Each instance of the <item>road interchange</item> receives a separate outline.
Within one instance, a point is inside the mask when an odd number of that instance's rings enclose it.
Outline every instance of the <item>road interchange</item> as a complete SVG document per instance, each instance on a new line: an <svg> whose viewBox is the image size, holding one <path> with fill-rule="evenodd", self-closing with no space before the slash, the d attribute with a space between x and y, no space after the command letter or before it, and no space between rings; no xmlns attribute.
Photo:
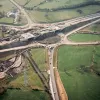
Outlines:
<svg viewBox="0 0 100 100"><path fill-rule="evenodd" d="M48 48L49 63L50 73L50 82L51 88L50 88L53 99L54 100L60 100L58 94L56 83L54 75L53 65L53 61L54 49L59 46L62 45L96 45L98 44L99 46L100 42L100 41L90 42L73 42L69 40L68 39L67 37L72 34L78 31L79 30L84 28L88 26L98 22L100 21L100 13L93 14L77 18L72 19L67 21L61 22L50 24L39 24L33 23L23 8L17 4L14 0L10 0L10 2L12 2L15 6L19 8L24 15L26 16L28 23L27 25L23 26L11 26L12 28L15 27L15 29L19 29L26 30L31 28L35 26L43 26L44 28L45 29L49 27L51 27L51 30L56 30L52 27L57 27L57 29L61 28L62 29L69 26L80 23L80 22L84 22L89 20L99 18L99 19L96 20L92 22L78 28L69 32L61 38L61 41L55 44L45 45L46 44L37 43L39 42L35 43L29 44L25 46L23 46L11 48L0 50L0 53L11 51L19 50L24 49L35 47L41 47ZM53 47L53 49L52 50L49 48ZM10 41L9 45L11 43ZM61 24L62 22L62 26Z"/></svg>
<svg viewBox="0 0 100 100"><path fill-rule="evenodd" d="M50 75L50 82L51 90L50 88L51 92L52 95L53 99L54 100L59 100L58 91L57 93L57 88L55 80L54 74L53 70L54 72L53 67L53 62L54 48L51 52L50 49L52 47L56 48L57 46L64 45L95 45L100 44L100 42L99 41L93 42L81 42L79 43L70 41L66 38L71 34L74 33L83 28L95 23L99 21L100 21L100 19L99 19L95 21L81 27L74 30L70 32L65 35L64 34L64 38L63 36L61 40L59 43L48 45L37 43L31 44L24 46L11 48L3 50L0 50L0 53L10 51L24 49L35 47L44 47L48 48L48 57L50 54L49 61Z"/></svg>

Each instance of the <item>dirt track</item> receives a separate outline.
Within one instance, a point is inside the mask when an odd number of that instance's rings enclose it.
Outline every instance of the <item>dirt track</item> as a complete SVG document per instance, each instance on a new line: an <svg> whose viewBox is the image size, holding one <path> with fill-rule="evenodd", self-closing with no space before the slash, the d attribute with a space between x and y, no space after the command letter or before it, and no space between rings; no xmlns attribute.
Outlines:
<svg viewBox="0 0 100 100"><path fill-rule="evenodd" d="M57 50L55 48L54 57L54 68L55 66L54 71L56 82L57 87L59 96L60 98L60 100L68 100L68 97L62 82L57 68Z"/></svg>

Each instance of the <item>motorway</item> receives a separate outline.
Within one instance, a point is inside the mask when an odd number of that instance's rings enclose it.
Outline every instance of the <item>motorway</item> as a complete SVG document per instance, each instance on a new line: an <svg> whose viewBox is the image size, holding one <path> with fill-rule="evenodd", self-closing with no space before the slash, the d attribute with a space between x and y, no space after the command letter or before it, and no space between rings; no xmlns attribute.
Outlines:
<svg viewBox="0 0 100 100"><path fill-rule="evenodd" d="M71 31L72 32L69 32L63 37L62 38L61 40L63 40L55 44L53 44L49 45L55 47L63 44L70 45L77 45L80 44L78 45L83 45L87 44L85 45L92 44L90 45L95 44L99 44L99 42L98 41L94 42L73 42L68 40L67 37L72 34L83 28L84 28L90 25L100 21L100 19L97 20L83 26ZM42 47L40 46L45 47L47 46L44 44L38 43L34 43L32 44L31 44L24 46L15 47L1 50L0 49L0 53L10 51L17 50L24 49L32 47Z"/></svg>
<svg viewBox="0 0 100 100"><path fill-rule="evenodd" d="M38 33L42 33L43 30L49 30L53 32L58 31L56 30L61 30L72 25L75 25L81 22L83 22L98 18L100 18L100 13L95 13L97 14L93 14L82 17L75 18L70 20L65 21L61 23L62 22L59 22L55 24L54 23L52 24L36 24L36 23L33 25L31 20L29 20L30 18L28 16L26 17L29 22L28 24L30 24L30 27L25 27L22 29L21 30L22 31L32 28L31 29L33 28L34 29L36 29L37 26L38 27L43 27L41 30L40 28L38 29L37 27L37 30L34 30L35 34L37 32ZM14 41L6 41L8 42L5 41L3 42L2 43L1 41L0 46L5 44L9 44ZM86 24L88 25L79 28L76 30L79 30L84 27L89 26L89 24ZM20 30L19 28L15 27L17 28L13 28L13 27L11 28L16 30L16 31ZM69 35L74 32L72 31ZM95 22L94 23L98 22L98 20ZM17 3L16 7L18 5ZM26 15L28 14L26 13L25 13ZM10 0L12 1L14 0ZM18 7L20 7L19 5ZM22 9L21 7L20 9Z"/></svg>
<svg viewBox="0 0 100 100"><path fill-rule="evenodd" d="M53 99L54 100L60 100L58 94L56 83L53 69L53 59L54 49L49 49L51 48L47 47L48 49L49 62L50 74L50 81L51 85L50 89L53 90L51 92Z"/></svg>

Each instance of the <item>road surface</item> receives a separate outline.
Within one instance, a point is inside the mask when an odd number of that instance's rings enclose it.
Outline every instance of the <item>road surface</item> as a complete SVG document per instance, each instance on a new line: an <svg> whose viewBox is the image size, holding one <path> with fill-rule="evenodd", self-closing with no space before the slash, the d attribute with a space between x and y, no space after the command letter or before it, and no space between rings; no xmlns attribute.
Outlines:
<svg viewBox="0 0 100 100"><path fill-rule="evenodd" d="M52 51L49 47L48 50L49 61L50 75L50 80L51 88L52 94L51 92L53 99L54 100L59 100L59 98L56 84L55 79L53 67L53 58L54 50L52 48Z"/></svg>

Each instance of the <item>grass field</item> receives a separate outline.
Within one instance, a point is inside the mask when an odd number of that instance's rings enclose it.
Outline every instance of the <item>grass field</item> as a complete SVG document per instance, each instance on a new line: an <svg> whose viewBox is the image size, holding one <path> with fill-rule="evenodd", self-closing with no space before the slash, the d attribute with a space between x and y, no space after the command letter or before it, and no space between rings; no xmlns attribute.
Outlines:
<svg viewBox="0 0 100 100"><path fill-rule="evenodd" d="M0 11L3 11L7 13L7 12L12 10L13 8L17 8L8 0L0 0L0 5L1 3L2 7L0 7Z"/></svg>
<svg viewBox="0 0 100 100"><path fill-rule="evenodd" d="M68 38L69 40L77 42L87 42L96 41L100 41L100 35L92 34L86 34L77 33L70 35Z"/></svg>
<svg viewBox="0 0 100 100"><path fill-rule="evenodd" d="M8 89L6 93L2 95L0 95L0 100L49 100L49 98L46 92L42 91L29 91L15 90L17 89L10 90Z"/></svg>
<svg viewBox="0 0 100 100"><path fill-rule="evenodd" d="M88 0L52 0L51 2L47 2L39 6L39 8L43 9L48 8L48 9L57 8L64 6L71 6L76 5L82 3L90 1ZM94 0L96 1L100 1L100 0Z"/></svg>
<svg viewBox="0 0 100 100"><path fill-rule="evenodd" d="M45 49L41 48L37 49L32 49L31 54L32 52L32 56L35 61L38 65L40 69L44 71L45 69L46 71L46 66L45 59L46 61L45 55L46 57L45 53Z"/></svg>
<svg viewBox="0 0 100 100"><path fill-rule="evenodd" d="M33 7L38 5L42 2L46 0L44 0L32 0L24 7Z"/></svg>
<svg viewBox="0 0 100 100"><path fill-rule="evenodd" d="M99 90L100 84L100 76L96 75L93 71L92 73L91 69L93 54L94 56L93 66L92 67L100 72L100 46L86 46L88 47L82 46L63 46L58 49L58 67L62 82L63 82L65 88L69 98L69 100L99 100L100 98L100 88ZM81 69L82 67L83 66L89 70L84 69L86 70Z"/></svg>
<svg viewBox="0 0 100 100"><path fill-rule="evenodd" d="M88 2L89 0L75 0L75 1L72 1L72 0L51 0L51 1L48 0L47 2L43 3L43 4L39 5L42 2L46 0L36 0L34 1L34 0L22 0L20 1L20 0L15 0L16 2L19 3L20 5L25 5L25 7L34 7L34 6L37 6L37 4L40 9L44 9L47 8L47 9L58 8L66 5L67 6L77 5L77 4L84 3L84 2ZM100 1L100 0L95 0L95 1ZM27 3L27 1L29 2ZM27 3L27 4L26 3ZM26 5L25 4L26 4Z"/></svg>
<svg viewBox="0 0 100 100"><path fill-rule="evenodd" d="M0 23L4 23L7 24L5 23L9 24L13 24L13 18L1 18L0 21Z"/></svg>
<svg viewBox="0 0 100 100"><path fill-rule="evenodd" d="M0 7L0 12L5 12L5 14L10 11L14 8L16 8L12 3L11 4L9 0L0 0L0 5L2 5L2 7ZM13 18L8 18L4 17L6 18L1 18L0 21L0 23L13 23Z"/></svg>
<svg viewBox="0 0 100 100"><path fill-rule="evenodd" d="M79 9L83 11L82 12L81 14L77 12L78 8L69 10L64 10L58 11L52 12L54 11L50 12L47 13L47 12L34 11L32 10L33 11L26 10L32 20L36 22L54 22L66 20L68 19L77 17L86 15L94 13L96 13L98 10L99 12L100 6L86 6L88 7L83 7ZM46 16L47 15L49 16Z"/></svg>
<svg viewBox="0 0 100 100"><path fill-rule="evenodd" d="M18 4L23 5L28 1L26 0L15 0Z"/></svg>
<svg viewBox="0 0 100 100"><path fill-rule="evenodd" d="M8 12L11 11L16 8L16 6L12 4L9 0L0 0L0 6L1 4L0 8L0 12L3 13L5 14L3 15L7 15ZM5 16L6 17L0 18L0 23L3 24L14 24L13 21L14 23L14 18L10 17L9 18ZM27 23L26 20L22 14L20 14L21 18L21 21L17 23L19 24L17 25L23 25Z"/></svg>
<svg viewBox="0 0 100 100"><path fill-rule="evenodd" d="M89 5L91 6L82 7L74 9L66 10L61 10L49 12L45 11L41 12L42 11L32 10L26 10L26 11L29 15L31 19L35 22L54 22L61 21L76 17L87 15L93 13L95 13L99 11L100 7L99 5ZM76 1L68 0L53 0L49 2L49 1L42 3L44 4L38 5L42 2L46 0L31 0L26 4L27 0L23 0L19 1L21 0L17 0L15 1L21 5L25 5L24 7L31 7L38 6L35 8L45 9L45 8L47 9L58 8L62 6L68 5L69 6L76 5L82 3L87 2L87 0L74 0ZM82 11L81 15L79 12L76 11L80 10ZM94 0L96 1L100 1L100 0Z"/></svg>
<svg viewBox="0 0 100 100"><path fill-rule="evenodd" d="M27 84L29 87L30 88L44 90L43 84L42 83L37 74L35 73L29 63L28 66L28 67L26 71L27 76L27 80L28 84ZM41 48L37 49L32 49L32 52L31 52L34 59L41 70L42 71L46 70L45 59L45 50ZM9 86L11 86L20 88L24 89L22 88L28 88L26 87L25 87L24 80L25 82L24 77L24 72L22 72L22 73L13 79L9 84Z"/></svg>
<svg viewBox="0 0 100 100"><path fill-rule="evenodd" d="M26 10L26 11L29 15L31 19L35 22L54 22L66 20L72 18L86 15L98 12L100 8L100 6L98 5L89 5L91 6L82 7L74 9L66 10L61 10L49 12L45 11L41 12L43 11L31 10ZM30 0L26 5L24 4L28 1L27 0L23 0L19 1L21 0L17 0L15 1L21 5L25 5L25 7L31 7L38 6L35 8L45 9L45 8L47 9L58 8L62 6L68 5L69 6L75 5L85 2L87 2L87 0L74 0L76 1L68 0L53 0L49 2L50 1L46 2L42 3L44 4L38 5L42 2L46 0L37 0L33 1L35 0ZM81 15L79 12L76 11L80 10L82 11ZM100 0L94 0L96 1L100 1Z"/></svg>
<svg viewBox="0 0 100 100"><path fill-rule="evenodd" d="M37 5L46 0L15 0L17 3L21 5L25 5L25 7L32 7ZM30 1L27 3L27 1ZM27 4L26 3L27 3ZM26 4L26 5L25 4Z"/></svg>

